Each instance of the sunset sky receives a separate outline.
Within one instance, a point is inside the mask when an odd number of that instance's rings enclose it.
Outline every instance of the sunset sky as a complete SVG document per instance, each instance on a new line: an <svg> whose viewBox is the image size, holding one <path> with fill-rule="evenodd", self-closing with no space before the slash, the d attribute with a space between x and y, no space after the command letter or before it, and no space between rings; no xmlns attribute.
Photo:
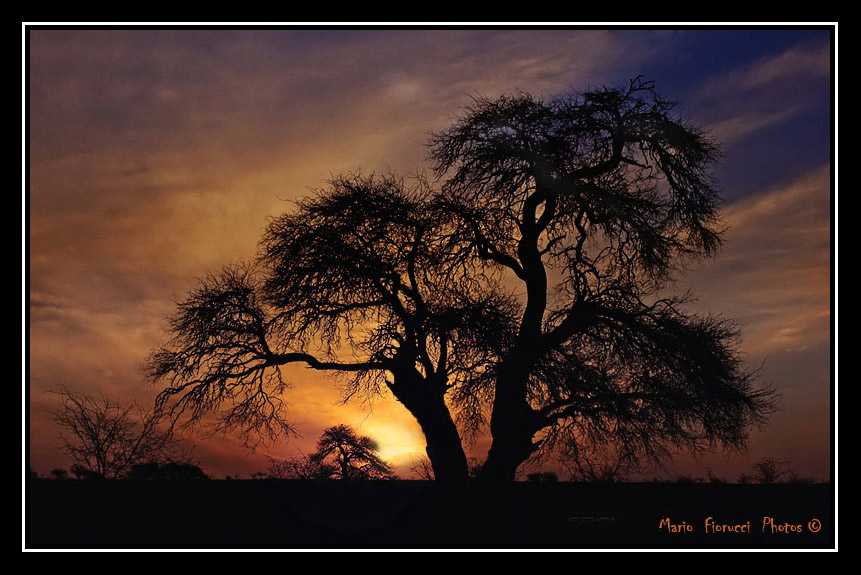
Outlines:
<svg viewBox="0 0 861 575"><path fill-rule="evenodd" d="M723 214L729 229L723 251L680 279L674 288L700 296L695 308L736 320L742 331L741 347L751 367L761 367L760 378L779 389L783 403L766 428L751 435L748 454L679 461L654 475L714 473L732 480L758 460L771 456L799 473L822 480L830 478L831 422L832 217L836 202L832 148L832 49L837 50L831 29L522 29L517 27L413 29L158 30L29 30L23 35L28 63L24 77L29 185L24 187L26 330L23 410L29 414L29 465L41 474L72 462L57 450L59 430L51 421L57 398L46 392L61 384L78 391L148 404L159 389L144 381L141 367L150 351L165 340L166 317L202 275L253 254L267 220L333 176L347 171L412 173L428 169L427 135L445 128L475 96L494 96L519 90L539 95L624 83L641 73L691 121L711 131L724 152L715 170L724 199ZM405 408L386 397L372 405L338 404L338 392L326 375L297 368L288 371L295 386L284 396L301 437L250 452L233 437L198 439L195 455L210 476L248 475L267 468L267 454L277 458L310 451L323 428L346 422L378 440L382 453L406 476L411 459L423 454L423 435ZM480 458L489 444L484 438L472 450Z"/></svg>

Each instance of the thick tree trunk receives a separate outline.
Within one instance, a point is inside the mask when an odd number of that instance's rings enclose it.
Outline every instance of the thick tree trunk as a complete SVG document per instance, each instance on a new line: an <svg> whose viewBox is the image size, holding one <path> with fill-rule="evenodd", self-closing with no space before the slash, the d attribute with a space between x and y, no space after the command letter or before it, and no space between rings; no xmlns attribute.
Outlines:
<svg viewBox="0 0 861 575"><path fill-rule="evenodd" d="M481 474L482 480L494 482L513 482L518 467L539 448L531 439L541 427L538 416L528 403L528 386L530 374L542 354L543 325L547 304L547 277L538 240L555 208L556 202L546 190L532 194L523 205L522 230L523 235L517 246L517 257L522 267L520 273L525 282L527 298L516 341L502 362L497 379L490 426L493 442ZM545 201L541 217L537 214L538 206Z"/></svg>
<svg viewBox="0 0 861 575"><path fill-rule="evenodd" d="M518 467L530 457L539 447L532 439L539 428L537 413L528 405L526 391L531 363L521 354L513 353L502 365L496 387L490 427L493 441L480 476L481 480L491 482L513 482Z"/></svg>
<svg viewBox="0 0 861 575"><path fill-rule="evenodd" d="M444 388L427 381L416 372L407 376L395 376L394 383L389 386L396 397L416 418L426 438L426 451L431 463L436 481L446 483L460 483L469 480L468 464L459 433L444 400Z"/></svg>
<svg viewBox="0 0 861 575"><path fill-rule="evenodd" d="M504 439L495 436L486 461L482 468L480 475L480 480L490 483L510 483L515 481L517 469L535 451L531 441L531 434L520 433Z"/></svg>
<svg viewBox="0 0 861 575"><path fill-rule="evenodd" d="M444 403L440 400L441 406L431 406L421 415L416 415L427 440L426 451L431 462L436 480L445 483L460 483L469 479L467 458L463 449L461 437Z"/></svg>

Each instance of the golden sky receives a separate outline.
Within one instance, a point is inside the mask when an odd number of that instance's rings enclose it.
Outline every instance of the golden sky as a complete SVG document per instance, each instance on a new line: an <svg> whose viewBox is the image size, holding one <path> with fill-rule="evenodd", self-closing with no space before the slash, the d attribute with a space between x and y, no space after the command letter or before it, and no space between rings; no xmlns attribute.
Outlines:
<svg viewBox="0 0 861 575"><path fill-rule="evenodd" d="M141 367L148 353L165 339L166 316L200 276L253 254L266 220L290 208L290 203L343 171L412 173L427 169L427 134L444 128L475 95L493 96L518 89L541 95L623 82L641 73L655 80L658 90L679 103L684 117L711 130L724 146L716 174L726 199L724 214L729 227L725 250L678 281L700 297L696 308L734 318L742 329L742 350L783 395L782 409L764 431L753 433L747 456L679 462L677 469L703 476L705 466L732 479L765 456L819 479L829 478L831 386L831 243L832 229L831 38L828 30L524 30L503 28L435 30L308 29L304 30L28 30L25 40L29 58L26 79L28 178L24 191L26 224L27 368L23 384L30 466L40 474L71 463L56 451L58 431L50 419L57 400L46 392L61 384L76 390L148 402L157 390L144 383ZM378 439L383 454L404 473L423 448L422 433L403 407L383 397L372 406L338 403L338 392L324 374L296 368L286 401L302 437L250 452L231 437L200 440L195 455L214 477L266 469L266 457L309 452L323 428L345 422ZM480 457L488 442L481 438L473 451Z"/></svg>

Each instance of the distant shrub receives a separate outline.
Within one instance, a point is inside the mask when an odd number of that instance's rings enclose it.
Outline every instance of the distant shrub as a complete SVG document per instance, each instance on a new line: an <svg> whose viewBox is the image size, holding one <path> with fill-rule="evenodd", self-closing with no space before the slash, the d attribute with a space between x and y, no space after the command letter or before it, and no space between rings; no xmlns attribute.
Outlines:
<svg viewBox="0 0 861 575"><path fill-rule="evenodd" d="M601 483L613 483L626 481L630 473L638 469L638 462L629 454L610 452L580 447L570 453L564 464L570 473L570 480L576 482Z"/></svg>
<svg viewBox="0 0 861 575"><path fill-rule="evenodd" d="M555 472L549 471L551 472L539 472L531 473L526 476L527 480L531 482L558 482L558 477Z"/></svg>
<svg viewBox="0 0 861 575"><path fill-rule="evenodd" d="M804 476L793 471L790 472L785 480L786 483L791 484L806 485L815 484L816 480L812 477Z"/></svg>
<svg viewBox="0 0 861 575"><path fill-rule="evenodd" d="M56 480L67 480L69 475L67 470L60 468L54 468L49 473L50 478Z"/></svg>
<svg viewBox="0 0 861 575"><path fill-rule="evenodd" d="M727 482L721 477L714 475L711 470L707 468L706 471L707 474L706 481L711 484L722 484Z"/></svg>
<svg viewBox="0 0 861 575"><path fill-rule="evenodd" d="M103 479L103 476L91 470L85 466L80 464L75 464L70 468L76 479L91 480Z"/></svg>
<svg viewBox="0 0 861 575"><path fill-rule="evenodd" d="M413 458L410 468L410 470L419 480L426 481L433 481L435 477L430 459L426 455L418 458Z"/></svg>
<svg viewBox="0 0 861 575"><path fill-rule="evenodd" d="M757 483L767 485L775 484L781 482L789 473L781 468L785 462L778 462L772 458L768 458L755 463L753 467L754 471L753 480Z"/></svg>
<svg viewBox="0 0 861 575"><path fill-rule="evenodd" d="M332 465L323 462L316 458L302 455L282 460L277 460L273 458L269 457L270 465L266 476L273 479L310 480L327 480L332 478L335 473L335 469Z"/></svg>
<svg viewBox="0 0 861 575"><path fill-rule="evenodd" d="M470 478L478 478L480 475L484 464L484 460L476 457L468 457L468 474Z"/></svg>
<svg viewBox="0 0 861 575"><path fill-rule="evenodd" d="M189 463L169 462L161 464L157 462L148 462L134 465L131 469L128 475L129 479L135 480L158 481L197 480L209 480L208 475L197 465Z"/></svg>

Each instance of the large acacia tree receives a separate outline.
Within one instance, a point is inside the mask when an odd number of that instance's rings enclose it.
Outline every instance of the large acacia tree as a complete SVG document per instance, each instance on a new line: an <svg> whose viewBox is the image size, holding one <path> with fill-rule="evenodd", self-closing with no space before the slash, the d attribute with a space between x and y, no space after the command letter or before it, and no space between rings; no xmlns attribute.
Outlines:
<svg viewBox="0 0 861 575"><path fill-rule="evenodd" d="M652 84L639 78L620 88L605 88L543 100L524 93L476 101L459 120L431 140L436 172L445 180L440 202L450 214L447 251L454 260L477 259L505 271L524 295L515 335L496 365L490 428L494 440L482 473L487 479L512 480L519 465L542 448L572 458L618 456L659 458L678 449L742 448L752 425L761 423L773 406L773 392L755 386L752 374L743 369L732 326L719 318L698 316L684 310L687 297L666 296L667 283L691 261L715 254L721 244L718 194L708 173L718 150L708 136L673 113L674 105L659 97Z"/></svg>
<svg viewBox="0 0 861 575"><path fill-rule="evenodd" d="M758 388L736 352L733 327L717 318L696 316L685 309L685 298L665 295L666 284L689 262L716 253L721 243L717 193L708 175L718 150L706 136L674 115L672 105L657 96L651 84L637 79L628 85L542 99L525 94L478 100L448 129L433 136L430 145L441 186L406 186L401 179L345 176L269 223L254 263L227 268L203 281L179 306L171 321L172 340L150 357L149 374L169 383L159 396L159 407L195 421L214 410L222 427L274 434L289 428L282 411L283 366L297 364L340 376L345 396L372 397L386 387L417 419L427 439L427 452L437 480L457 481L468 477L462 438L489 425L493 441L481 477L510 482L521 464L538 452L555 453L578 462L583 459L661 457L677 449L742 448L751 426L761 422L772 406L772 392Z"/></svg>
<svg viewBox="0 0 861 575"><path fill-rule="evenodd" d="M480 428L483 404L472 390L486 379L512 331L515 304L496 290L493 278L471 263L452 267L443 251L441 212L436 210L430 190L421 180L409 186L401 178L351 175L335 179L315 196L303 199L294 210L272 220L263 236L257 261L226 268L202 281L170 318L171 341L152 354L147 366L151 377L170 383L158 396L159 408L195 423L214 411L221 429L238 429L250 437L273 436L290 428L283 409L282 394L290 384L281 368L291 363L337 375L345 397L372 398L386 388L413 414L423 430L435 476L442 481L466 480L469 468L451 406L466 433Z"/></svg>

